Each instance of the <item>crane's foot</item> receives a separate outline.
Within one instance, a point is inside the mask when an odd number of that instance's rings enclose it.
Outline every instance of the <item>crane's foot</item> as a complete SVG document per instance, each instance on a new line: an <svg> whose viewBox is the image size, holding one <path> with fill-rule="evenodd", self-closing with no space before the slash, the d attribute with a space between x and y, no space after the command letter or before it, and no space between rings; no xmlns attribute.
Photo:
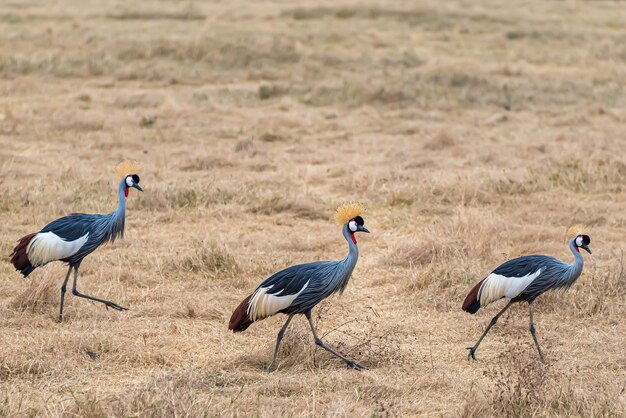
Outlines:
<svg viewBox="0 0 626 418"><path fill-rule="evenodd" d="M476 348L474 347L468 347L467 349L469 350L468 357L468 362L471 362L471 360L475 361L476 363L477 359L475 355Z"/></svg>
<svg viewBox="0 0 626 418"><path fill-rule="evenodd" d="M115 310L119 311L123 311L128 310L128 308L120 306L112 302L108 301L107 301L105 302L104 303L107 310L108 310L109 307Z"/></svg>
<svg viewBox="0 0 626 418"><path fill-rule="evenodd" d="M361 365L353 360L347 360L346 362L348 367L350 367L360 371L368 370L365 366Z"/></svg>
<svg viewBox="0 0 626 418"><path fill-rule="evenodd" d="M275 364L273 362L272 364L265 369L265 370L267 373L271 373L275 371L276 371L277 368Z"/></svg>

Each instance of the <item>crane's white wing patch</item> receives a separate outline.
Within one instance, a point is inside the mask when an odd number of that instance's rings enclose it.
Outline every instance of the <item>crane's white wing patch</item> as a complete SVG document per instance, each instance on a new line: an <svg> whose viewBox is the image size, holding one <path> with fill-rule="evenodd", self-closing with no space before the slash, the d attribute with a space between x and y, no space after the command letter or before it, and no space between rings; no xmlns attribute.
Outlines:
<svg viewBox="0 0 626 418"><path fill-rule="evenodd" d="M87 241L89 233L73 241L66 241L52 232L47 232L43 233L38 233L30 242L26 250L30 263L36 267L44 265L52 261L61 260L70 257L78 252Z"/></svg>
<svg viewBox="0 0 626 418"><path fill-rule="evenodd" d="M508 277L492 273L485 279L479 290L478 297L481 306L483 307L494 301L504 298L512 299L519 295L536 278L541 274L542 269L538 269L535 273L530 273L522 277Z"/></svg>
<svg viewBox="0 0 626 418"><path fill-rule="evenodd" d="M307 281L300 291L296 294L280 296L282 290L274 294L269 294L267 293L273 286L259 288L253 295L249 302L247 314L252 321L263 319L276 313L290 306L293 301L307 288L309 281Z"/></svg>

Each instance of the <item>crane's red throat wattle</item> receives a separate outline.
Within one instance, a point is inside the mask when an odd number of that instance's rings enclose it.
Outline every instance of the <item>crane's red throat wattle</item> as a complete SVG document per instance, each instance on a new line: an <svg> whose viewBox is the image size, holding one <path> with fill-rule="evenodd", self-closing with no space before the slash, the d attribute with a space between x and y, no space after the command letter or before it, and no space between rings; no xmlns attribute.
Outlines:
<svg viewBox="0 0 626 418"><path fill-rule="evenodd" d="M357 241L354 233L351 233L350 235L352 240L354 244L357 244Z"/></svg>
<svg viewBox="0 0 626 418"><path fill-rule="evenodd" d="M125 194L125 197L128 197L129 191L129 187L125 187L125 192L124 190Z"/></svg>

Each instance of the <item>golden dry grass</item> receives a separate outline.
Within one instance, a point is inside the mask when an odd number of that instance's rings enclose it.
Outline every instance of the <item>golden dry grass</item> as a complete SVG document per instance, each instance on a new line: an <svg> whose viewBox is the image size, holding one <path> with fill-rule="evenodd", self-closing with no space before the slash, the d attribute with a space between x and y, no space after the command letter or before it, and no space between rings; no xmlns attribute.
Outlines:
<svg viewBox="0 0 626 418"><path fill-rule="evenodd" d="M68 296L65 323L55 323L64 266L52 264L23 280L7 262L0 266L0 416L166 416L233 415L460 416L624 416L626 408L626 275L624 268L626 144L624 140L626 63L625 4L611 1L450 2L301 1L297 2L81 1L4 1L0 6L0 179L1 253L8 255L16 239L71 211L107 212L115 208L115 164L128 157L142 162L144 194L130 192L125 240L99 250L84 261L79 289L131 307L123 314ZM266 320L235 336L225 328L232 309L267 275L292 263L343 257L346 247L331 218L337 203L356 199L367 204L366 224L373 233L360 239L362 257L344 296L326 301L316 313L321 335L372 369L358 374L313 347L304 319L298 319L287 334L277 373L265 373L282 316ZM589 224L594 256L587 256L584 274L569 292L546 295L536 303L536 325L549 363L537 364L524 305L510 310L479 349L480 363L467 365L466 352L499 306L492 306L471 317L459 309L466 292L493 267L510 257L535 252L571 259L563 240L565 228L576 221Z"/></svg>

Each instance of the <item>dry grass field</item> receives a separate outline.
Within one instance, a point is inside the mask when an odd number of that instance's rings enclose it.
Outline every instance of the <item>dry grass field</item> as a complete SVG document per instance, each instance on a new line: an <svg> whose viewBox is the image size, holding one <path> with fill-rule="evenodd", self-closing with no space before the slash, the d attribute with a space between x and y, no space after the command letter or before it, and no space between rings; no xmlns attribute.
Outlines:
<svg viewBox="0 0 626 418"><path fill-rule="evenodd" d="M130 191L124 240L97 250L82 263L79 289L131 308L123 314L68 295L64 323L55 322L65 266L53 263L23 279L7 261L0 264L0 416L156 417L235 416L626 416L626 129L626 3L618 1L269 1L3 0L0 6L0 251L6 259L18 238L69 212L106 213L116 208L116 163L129 158L141 161L143 194ZM348 199L367 204L366 224L373 234L360 237L361 257L345 294L327 300L314 313L324 340L371 368L357 373L315 347L304 317L294 321L284 340L278 372L265 373L283 315L266 320L235 336L226 329L231 312L266 276L293 263L344 258L348 248L332 218L335 207ZM538 252L572 261L563 237L568 224L587 223L593 256L586 255L583 275L569 292L543 295L536 304L536 326L548 360L540 365L529 333L527 305L512 307L481 345L476 364L468 364L466 348L474 343L501 303L469 316L459 308L469 288L507 258Z"/></svg>

